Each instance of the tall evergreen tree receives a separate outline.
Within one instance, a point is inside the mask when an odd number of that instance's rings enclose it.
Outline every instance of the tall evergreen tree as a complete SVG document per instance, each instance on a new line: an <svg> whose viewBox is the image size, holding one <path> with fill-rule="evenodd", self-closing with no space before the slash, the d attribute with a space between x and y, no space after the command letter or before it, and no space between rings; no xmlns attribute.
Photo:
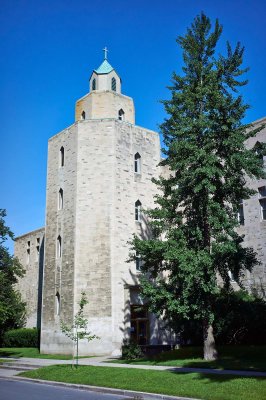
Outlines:
<svg viewBox="0 0 266 400"><path fill-rule="evenodd" d="M248 107L243 101L238 89L248 82L239 79L248 69L241 68L244 49L238 42L234 49L227 42L227 56L217 55L216 47L222 32L222 28L217 19L212 30L210 19L202 13L196 18L184 37L178 37L177 42L182 47L184 64L182 75L173 74L170 100L163 101L168 117L161 126L161 130L166 148L164 152L166 157L160 164L169 168L169 178L159 178L156 182L160 189L160 194L156 198L156 208L147 212L153 233L152 239L142 240L135 235L132 245L131 259L135 259L134 253L143 259L143 275L141 279L142 294L149 300L151 310L162 315L170 324L178 319L202 320L204 348L204 358L210 360L217 357L212 326L214 318L213 300L219 289L217 278L221 279L226 288L230 287L229 271L239 283L241 274L246 269L250 270L257 262L255 252L250 248L242 247L243 238L239 236L236 229L239 224L237 214L241 200L249 198L253 193L246 185L246 176L259 178L264 176L260 160L256 152L245 147L245 142L248 138L256 135L261 128L256 129L241 122Z"/></svg>

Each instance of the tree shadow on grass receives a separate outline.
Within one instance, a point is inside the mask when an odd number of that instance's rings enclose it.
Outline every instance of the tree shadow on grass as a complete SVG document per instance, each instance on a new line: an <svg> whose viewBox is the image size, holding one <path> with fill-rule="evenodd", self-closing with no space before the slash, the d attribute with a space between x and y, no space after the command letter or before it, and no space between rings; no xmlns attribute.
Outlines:
<svg viewBox="0 0 266 400"><path fill-rule="evenodd" d="M232 357L227 356L220 360L210 361L199 360L191 361L183 361L183 367L188 368L199 368L208 369L229 370L253 371L266 372L266 367L264 360L248 360L238 359L232 356Z"/></svg>
<svg viewBox="0 0 266 400"><path fill-rule="evenodd" d="M23 356L24 355L20 352L22 351L11 349L13 350L4 349L0 349L0 357L6 357L15 358L19 358Z"/></svg>
<svg viewBox="0 0 266 400"><path fill-rule="evenodd" d="M266 371L266 346L221 346L218 350L219 358L214 361L206 361L202 359L190 360L184 360L183 365L184 367L197 368L203 368L226 369L231 370L254 371Z"/></svg>
<svg viewBox="0 0 266 400"><path fill-rule="evenodd" d="M202 357L202 347L190 347L180 348L180 349L162 353L141 359L135 360L119 360L116 362L121 362L129 364L138 364L159 365L173 367L195 368L229 370L254 371L266 372L266 346L222 346L217 350L220 355L219 360L211 361L205 361Z"/></svg>
<svg viewBox="0 0 266 400"><path fill-rule="evenodd" d="M207 373L193 370L189 371L186 371L186 368L169 368L169 372L170 372L174 374L179 375L198 374L194 376L196 380L204 380L210 382L214 382L221 383L230 381L235 380L245 380L249 379L261 381L265 381L266 380L266 376L251 376L247 375L235 374L230 371L230 374L229 372L221 371L214 371L211 373L206 371L206 372ZM240 371L244 373L246 372L244 371Z"/></svg>

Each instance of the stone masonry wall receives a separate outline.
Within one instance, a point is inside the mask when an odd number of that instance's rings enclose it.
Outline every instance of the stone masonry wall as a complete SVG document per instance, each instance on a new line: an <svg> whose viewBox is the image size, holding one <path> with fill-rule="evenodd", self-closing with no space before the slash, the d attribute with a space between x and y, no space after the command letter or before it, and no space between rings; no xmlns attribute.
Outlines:
<svg viewBox="0 0 266 400"><path fill-rule="evenodd" d="M256 266L251 273L247 271L243 279L243 283L247 289L253 291L266 298L266 220L262 220L262 214L259 199L259 193L258 188L266 186L266 179L255 180L247 177L247 185L257 192L249 199L243 201L244 211L244 218L245 222L244 225L239 228L239 232L245 235L244 242L245 246L253 247L257 254L259 260L261 264ZM257 142L266 143L266 126L253 138L249 138L246 143L248 148L252 148ZM264 123L266 123L266 118L253 123L255 127ZM266 171L266 157L264 157L264 167Z"/></svg>
<svg viewBox="0 0 266 400"><path fill-rule="evenodd" d="M111 234L110 225L113 203L113 175L115 158L114 149L114 120L85 120L79 122L78 127L77 189L76 198L76 218L75 222L76 230L75 275L75 311L83 290L86 294L89 302L85 310L86 316L89 320L89 329L101 338L90 343L86 341L81 343L80 352L86 354L102 354L111 352L112 333L111 328L112 311L111 306L111 276L110 265L111 261L110 248Z"/></svg>
<svg viewBox="0 0 266 400"><path fill-rule="evenodd" d="M76 199L77 152L77 127L75 123L70 128L66 129L50 139L48 145L48 164L47 177L46 212L45 255L43 298L42 329L41 336L41 351L44 353L71 353L72 349L72 343L62 333L60 327L60 320L70 324L73 318L74 290L74 263L75 241L75 221ZM60 258L57 253L57 239L60 234L62 241L62 255ZM63 189L63 208L58 210L59 189ZM64 166L60 166L60 148L64 146ZM60 297L60 311L58 316L57 309L57 292Z"/></svg>
<svg viewBox="0 0 266 400"><path fill-rule="evenodd" d="M130 314L130 302L129 293L126 287L135 287L139 284L138 277L138 273L134 262L128 263L129 253L129 242L132 238L134 233L144 238L150 235L147 225L147 218L143 215L141 222L135 221L135 203L138 199L141 202L143 209L152 208L154 204L154 196L157 192L157 186L151 182L151 177L158 177L161 168L157 167L160 161L160 144L159 135L155 132L139 127L116 121L115 124L115 153L116 157L115 168L114 206L112 215L111 246L112 296L112 336L114 351L118 353L121 347L122 341L129 327ZM134 172L134 157L137 152L141 155L141 165L140 174ZM155 332L151 330L151 343L156 342Z"/></svg>
<svg viewBox="0 0 266 400"><path fill-rule="evenodd" d="M81 115L84 110L86 114L86 119L102 119L107 118L118 119L118 110L123 109L124 113L124 120L134 125L135 121L135 116L134 105L133 100L129 97L110 91L93 91L76 102L75 121L81 120Z"/></svg>
<svg viewBox="0 0 266 400"><path fill-rule="evenodd" d="M40 317L42 275L43 257L44 235L44 228L41 228L16 238L14 251L15 255L23 266L26 272L23 278L20 278L18 282L17 287L22 296L22 300L26 302L27 314L26 327L39 327Z"/></svg>
<svg viewBox="0 0 266 400"><path fill-rule="evenodd" d="M114 70L107 74L98 74L94 72L92 74L90 78L89 87L90 85L90 92L92 92L92 83L95 78L96 82L96 90L102 91L104 90L108 90L110 91L112 87L112 78L116 78L116 92L120 94L121 92L121 80L120 78L115 71L116 70Z"/></svg>

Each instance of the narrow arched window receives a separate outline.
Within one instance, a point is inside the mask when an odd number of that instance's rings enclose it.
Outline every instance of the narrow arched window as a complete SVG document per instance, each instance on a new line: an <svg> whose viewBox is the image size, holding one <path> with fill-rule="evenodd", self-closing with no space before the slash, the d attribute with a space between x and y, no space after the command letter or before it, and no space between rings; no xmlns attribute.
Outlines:
<svg viewBox="0 0 266 400"><path fill-rule="evenodd" d="M58 208L59 210L63 209L63 190L61 187L58 193Z"/></svg>
<svg viewBox="0 0 266 400"><path fill-rule="evenodd" d="M92 90L96 90L96 79L94 78L92 82Z"/></svg>
<svg viewBox="0 0 266 400"><path fill-rule="evenodd" d="M245 223L244 213L244 209L243 200L241 200L239 204L238 212L237 217L238 215L238 221L240 225L244 225Z"/></svg>
<svg viewBox="0 0 266 400"><path fill-rule="evenodd" d="M134 157L134 172L140 174L141 172L141 157L139 153L136 153Z"/></svg>
<svg viewBox="0 0 266 400"><path fill-rule="evenodd" d="M60 234L57 238L57 258L61 258L62 254L62 242Z"/></svg>
<svg viewBox="0 0 266 400"><path fill-rule="evenodd" d="M113 77L111 81L111 89L114 91L116 91L116 79Z"/></svg>
<svg viewBox="0 0 266 400"><path fill-rule="evenodd" d="M27 260L26 258L27 265L30 261L30 241L27 241Z"/></svg>
<svg viewBox="0 0 266 400"><path fill-rule="evenodd" d="M236 282L237 280L237 278L235 274L230 270L229 269L228 274L229 278L231 282Z"/></svg>
<svg viewBox="0 0 266 400"><path fill-rule="evenodd" d="M141 222L141 205L142 205L140 201L138 199L135 203L135 221Z"/></svg>
<svg viewBox="0 0 266 400"><path fill-rule="evenodd" d="M86 119L86 114L84 110L81 115L81 119L84 120Z"/></svg>
<svg viewBox="0 0 266 400"><path fill-rule="evenodd" d="M40 238L36 238L36 261L39 261L40 249Z"/></svg>
<svg viewBox="0 0 266 400"><path fill-rule="evenodd" d="M261 161L262 163L263 161L263 157L266 155L265 152L263 143L261 143L258 141L257 141L253 148L254 151L257 156Z"/></svg>
<svg viewBox="0 0 266 400"><path fill-rule="evenodd" d="M58 315L59 317L60 313L60 295L57 291L55 298L56 296L56 315Z"/></svg>
<svg viewBox="0 0 266 400"><path fill-rule="evenodd" d="M118 119L123 121L124 119L125 114L123 110L124 109L120 109L118 113Z"/></svg>
<svg viewBox="0 0 266 400"><path fill-rule="evenodd" d="M263 186L258 188L259 196L259 201L261 209L261 218L262 220L266 220L266 186Z"/></svg>
<svg viewBox="0 0 266 400"><path fill-rule="evenodd" d="M137 252L135 257L136 265L136 269L137 271L141 271L142 265L143 267L143 262L141 257Z"/></svg>
<svg viewBox="0 0 266 400"><path fill-rule="evenodd" d="M63 145L60 149L60 166L63 167L64 165L64 149Z"/></svg>

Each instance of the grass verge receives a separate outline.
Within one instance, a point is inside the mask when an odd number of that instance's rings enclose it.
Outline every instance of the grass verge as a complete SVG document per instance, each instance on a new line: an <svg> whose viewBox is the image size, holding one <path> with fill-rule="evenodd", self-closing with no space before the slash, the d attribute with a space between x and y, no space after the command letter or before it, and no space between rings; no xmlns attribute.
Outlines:
<svg viewBox="0 0 266 400"><path fill-rule="evenodd" d="M235 370L266 371L266 346L220 346L218 349L219 359L215 361L206 361L202 359L202 347L186 347L171 351L162 353L152 357L143 358L138 360L127 360L119 359L110 362L132 364L158 365L197 368L204 368L227 369Z"/></svg>
<svg viewBox="0 0 266 400"><path fill-rule="evenodd" d="M0 357L11 357L18 358L23 357L32 358L51 359L66 360L70 360L72 359L72 355L57 354L40 354L39 349L37 348L0 348ZM86 356L84 357L78 357L81 358L86 358L90 356Z"/></svg>
<svg viewBox="0 0 266 400"><path fill-rule="evenodd" d="M73 369L68 365L56 365L20 373L21 376L52 381L57 381L71 383L124 389L170 395L191 397L199 399L210 400L248 400L252 399L261 400L265 400L266 396L266 378L243 377L228 375L217 375L193 373L178 373L174 371L158 371L138 369L84 366L79 366L78 369Z"/></svg>

